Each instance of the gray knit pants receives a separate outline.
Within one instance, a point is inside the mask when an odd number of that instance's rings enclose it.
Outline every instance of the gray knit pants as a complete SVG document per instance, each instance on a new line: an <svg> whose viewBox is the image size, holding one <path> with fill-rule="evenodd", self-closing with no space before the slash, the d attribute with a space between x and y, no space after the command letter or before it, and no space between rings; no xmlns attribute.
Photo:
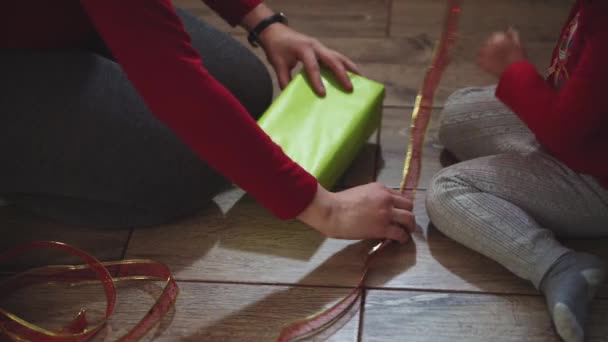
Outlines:
<svg viewBox="0 0 608 342"><path fill-rule="evenodd" d="M554 236L588 238L608 236L608 192L592 177L576 173L543 151L536 141L534 136L520 119L494 97L494 87L481 88L468 88L457 91L447 101L443 113L439 135L441 143L462 162L444 169L435 176L429 187L426 204L431 221L443 233L462 244L500 263L518 276L531 281L537 288L546 272L558 258L569 250L561 245Z"/></svg>
<svg viewBox="0 0 608 342"><path fill-rule="evenodd" d="M80 47L68 50L0 50L0 196L17 205L48 217L75 224L110 227L136 226L160 224L192 213L204 206L228 182L202 161L175 135L152 115L119 66L113 60L98 37L92 37L89 42ZM191 36L193 45L201 54L204 65L214 77L232 92L256 119L263 113L272 100L272 82L266 68L250 51L228 35L214 29L179 10L182 20Z"/></svg>

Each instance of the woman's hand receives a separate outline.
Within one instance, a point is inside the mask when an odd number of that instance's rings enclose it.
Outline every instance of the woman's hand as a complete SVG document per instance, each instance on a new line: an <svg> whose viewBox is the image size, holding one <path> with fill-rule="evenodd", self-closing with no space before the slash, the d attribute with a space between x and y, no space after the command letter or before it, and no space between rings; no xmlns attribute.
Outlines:
<svg viewBox="0 0 608 342"><path fill-rule="evenodd" d="M308 208L298 216L300 220L318 230L326 236L341 239L390 239L405 243L409 237L408 232L413 232L416 228L415 218L412 212L412 203L408 200L398 191L390 189L380 183L372 183L336 193L329 192L319 185L317 193L313 201Z"/></svg>
<svg viewBox="0 0 608 342"><path fill-rule="evenodd" d="M518 32L510 28L507 32L497 32L492 34L481 47L478 54L478 65L484 70L500 78L506 68L513 63L519 61L526 59L526 55L525 50L521 44Z"/></svg>
<svg viewBox="0 0 608 342"><path fill-rule="evenodd" d="M302 62L305 70L316 92L321 96L325 96L325 89L321 79L319 61L333 71L341 85L348 91L352 91L352 85L346 71L361 74L354 62L343 55L327 47L317 40L297 32L290 28L281 24L276 24L268 27L260 36L261 44L265 51L269 61L273 66L277 75L281 89L285 87L291 79L291 70L300 62Z"/></svg>
<svg viewBox="0 0 608 342"><path fill-rule="evenodd" d="M317 40L302 34L280 23L273 23L260 33L259 39L269 61L275 69L281 89L285 88L291 79L291 70L301 61L315 91L322 97L326 93L321 79L319 61L334 72L338 80L348 91L352 91L352 85L346 71L361 74L356 65L349 59L343 55L325 46ZM244 17L240 25L250 32L261 21L274 13L269 7L262 3L257 6Z"/></svg>

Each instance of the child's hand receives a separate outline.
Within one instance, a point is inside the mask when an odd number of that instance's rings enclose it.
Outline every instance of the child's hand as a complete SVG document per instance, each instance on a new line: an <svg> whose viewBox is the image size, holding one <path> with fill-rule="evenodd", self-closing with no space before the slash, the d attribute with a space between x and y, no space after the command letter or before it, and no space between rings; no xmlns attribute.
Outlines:
<svg viewBox="0 0 608 342"><path fill-rule="evenodd" d="M478 64L482 69L500 78L506 68L512 63L526 59L525 49L521 45L518 32L510 28L507 32L496 32L491 35L481 47L478 54Z"/></svg>

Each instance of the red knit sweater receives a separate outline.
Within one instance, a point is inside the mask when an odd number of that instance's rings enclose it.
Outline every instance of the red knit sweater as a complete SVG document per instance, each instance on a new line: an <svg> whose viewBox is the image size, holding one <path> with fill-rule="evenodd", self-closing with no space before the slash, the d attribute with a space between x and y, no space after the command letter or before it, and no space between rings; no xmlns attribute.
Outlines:
<svg viewBox="0 0 608 342"><path fill-rule="evenodd" d="M168 126L206 162L245 190L280 218L287 219L297 216L313 200L317 187L316 179L287 157L259 127L233 95L211 76L203 66L199 54L192 48L189 36L175 12L170 0L32 0L5 2L0 13L0 48L30 48L34 49L75 47L83 43L95 30L101 35L116 59L153 114ZM247 13L259 4L262 0L205 0L207 4L232 25L238 24Z"/></svg>
<svg viewBox="0 0 608 342"><path fill-rule="evenodd" d="M543 78L529 62L517 62L508 67L502 76L496 91L497 97L513 110L528 126L543 146L554 156L576 172L592 175L608 189L608 89L605 85L608 75L608 2L601 0L577 0L562 31L560 40L553 54L549 78Z"/></svg>

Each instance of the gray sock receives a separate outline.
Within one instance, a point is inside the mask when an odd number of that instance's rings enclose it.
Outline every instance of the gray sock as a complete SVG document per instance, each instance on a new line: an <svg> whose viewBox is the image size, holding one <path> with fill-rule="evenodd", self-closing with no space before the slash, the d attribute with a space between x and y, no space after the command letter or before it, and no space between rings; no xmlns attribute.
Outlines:
<svg viewBox="0 0 608 342"><path fill-rule="evenodd" d="M559 258L543 278L540 289L545 295L551 316L556 329L561 338L567 342L583 342L585 335L584 330L588 311L588 307L599 285L603 282L606 275L605 267L599 258L586 253L570 252Z"/></svg>

